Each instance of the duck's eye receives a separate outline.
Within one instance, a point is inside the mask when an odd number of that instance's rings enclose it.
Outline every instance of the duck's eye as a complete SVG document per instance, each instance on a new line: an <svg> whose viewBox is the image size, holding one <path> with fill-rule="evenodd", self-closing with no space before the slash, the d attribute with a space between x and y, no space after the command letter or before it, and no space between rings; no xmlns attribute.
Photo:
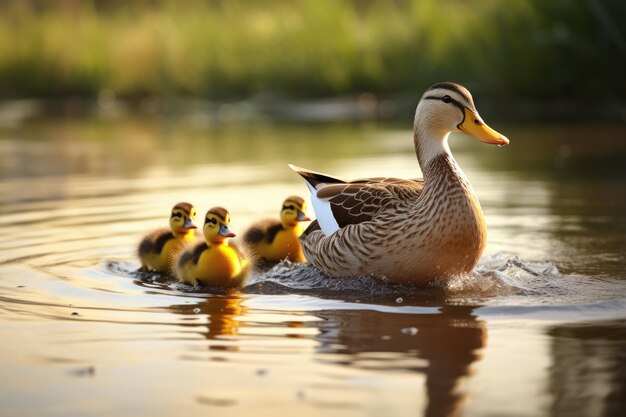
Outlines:
<svg viewBox="0 0 626 417"><path fill-rule="evenodd" d="M283 206L283 210L295 210L295 207L292 205L288 206L284 205L286 206Z"/></svg>
<svg viewBox="0 0 626 417"><path fill-rule="evenodd" d="M449 95L445 95L442 97L442 101L446 103L450 103L452 99L451 98Z"/></svg>
<svg viewBox="0 0 626 417"><path fill-rule="evenodd" d="M205 224L208 223L217 224L217 220L214 218L206 218L205 220Z"/></svg>
<svg viewBox="0 0 626 417"><path fill-rule="evenodd" d="M182 214L180 212L174 212L173 214L172 212L172 217L180 217L178 218L182 217Z"/></svg>
<svg viewBox="0 0 626 417"><path fill-rule="evenodd" d="M480 121L478 119L474 119L474 123L477 125L480 125Z"/></svg>

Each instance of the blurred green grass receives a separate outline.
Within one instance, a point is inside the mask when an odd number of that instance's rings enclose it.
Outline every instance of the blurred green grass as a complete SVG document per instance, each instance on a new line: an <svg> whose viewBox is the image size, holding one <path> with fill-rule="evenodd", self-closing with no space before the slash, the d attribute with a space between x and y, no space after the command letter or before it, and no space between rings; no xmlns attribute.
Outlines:
<svg viewBox="0 0 626 417"><path fill-rule="evenodd" d="M518 97L530 99L623 99L626 95L626 42L622 22L626 20L626 2L619 0L429 0L401 1L354 0L170 1L97 1L93 0L37 1L10 0L0 3L0 98L93 96L110 89L121 98L194 96L219 99L242 97L269 92L292 97L313 97L367 92L389 94L422 88L434 82L447 79L480 86L484 94L503 98Z"/></svg>

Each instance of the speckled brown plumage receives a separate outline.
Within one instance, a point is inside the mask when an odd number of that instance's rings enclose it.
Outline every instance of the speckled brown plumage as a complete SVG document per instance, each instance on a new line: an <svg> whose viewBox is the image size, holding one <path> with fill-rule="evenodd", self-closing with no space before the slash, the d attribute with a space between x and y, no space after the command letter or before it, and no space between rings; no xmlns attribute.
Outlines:
<svg viewBox="0 0 626 417"><path fill-rule="evenodd" d="M303 240L303 249L308 261L335 277L371 275L385 276L395 282L428 282L444 273L451 274L472 270L478 260L486 243L486 231L481 208L470 186L451 155L441 154L429 162L424 171L427 182L420 180L374 179L329 186L336 190L349 190L348 195L329 197L333 205L333 213L343 211L346 215L335 216L344 222L330 240L319 230L308 231ZM356 207L364 212L363 216L352 216L348 214Z"/></svg>
<svg viewBox="0 0 626 417"><path fill-rule="evenodd" d="M450 82L436 83L426 90L417 106L413 127L415 152L425 180L404 180L393 178L375 178L347 182L322 174L290 166L306 180L318 219L301 236L304 253L309 262L334 277L356 277L366 275L384 276L395 282L426 283L438 278L446 279L459 273L471 271L478 261L486 244L486 230L482 210L471 186L452 155L448 145L448 137L451 132L462 132L484 143L502 146L509 144L508 139L485 124L477 111L471 94L463 86Z"/></svg>

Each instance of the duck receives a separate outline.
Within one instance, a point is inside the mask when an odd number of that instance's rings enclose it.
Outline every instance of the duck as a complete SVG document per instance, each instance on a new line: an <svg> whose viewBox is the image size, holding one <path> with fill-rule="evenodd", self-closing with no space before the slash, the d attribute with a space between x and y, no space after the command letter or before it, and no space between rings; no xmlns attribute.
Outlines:
<svg viewBox="0 0 626 417"><path fill-rule="evenodd" d="M306 262L299 239L298 239L303 231L302 222L310 221L306 214L306 203L304 199L298 196L289 196L283 201L280 213L280 220L270 219L262 220L252 225L245 233L243 239L250 249L255 252L257 257L266 262L271 263L279 262L285 259L297 263L302 263Z"/></svg>
<svg viewBox="0 0 626 417"><path fill-rule="evenodd" d="M471 93L464 87L454 82L440 82L429 87L422 96L416 108L413 126L414 149L424 178L408 179L377 177L347 181L289 164L304 180L311 194L311 201L317 220L311 223L300 238L307 261L331 277L344 278L371 276L386 278L389 282L423 285L437 281L446 281L453 277L472 271L485 248L487 232L482 209L473 188L450 151L448 139L451 132L462 132L484 143L502 146L509 144L509 139L488 126L477 112Z"/></svg>
<svg viewBox="0 0 626 417"><path fill-rule="evenodd" d="M150 270L163 273L167 273L172 272L172 263L178 253L185 249L186 246L193 243L196 239L196 231L197 227L194 223L196 215L196 210L192 204L185 202L179 202L172 208L169 222L171 227L156 229L148 233L141 241L138 248L138 256L142 265L138 270L145 272Z"/></svg>
<svg viewBox="0 0 626 417"><path fill-rule="evenodd" d="M235 237L235 233L230 228L230 214L224 207L212 207L206 214L203 227L204 241L190 247L181 253L176 262L175 272L179 281L185 284L227 288L238 288L242 286L249 273L252 263L244 247L234 243L230 238Z"/></svg>

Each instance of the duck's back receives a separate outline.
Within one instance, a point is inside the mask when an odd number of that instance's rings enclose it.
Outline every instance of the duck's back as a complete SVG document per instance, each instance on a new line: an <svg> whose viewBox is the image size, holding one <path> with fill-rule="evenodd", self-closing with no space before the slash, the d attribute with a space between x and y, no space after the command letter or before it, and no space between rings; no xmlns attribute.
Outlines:
<svg viewBox="0 0 626 417"><path fill-rule="evenodd" d="M252 225L246 232L243 237L244 242L250 246L255 247L264 244L271 244L279 231L282 230L282 225L277 219L263 219Z"/></svg>
<svg viewBox="0 0 626 417"><path fill-rule="evenodd" d="M384 199L372 216L364 221L345 225L329 236L325 236L321 231L311 231L304 240L304 251L309 261L333 276L359 276L372 274L386 277L395 282L428 282L440 276L466 272L472 269L480 257L486 241L486 232L481 208L469 184L452 160L444 158L430 163L427 169L436 171L430 175L437 180L427 184L420 183L418 188L395 184L386 188L393 191L394 197ZM342 203L343 208L349 212L350 204Z"/></svg>
<svg viewBox="0 0 626 417"><path fill-rule="evenodd" d="M169 270L171 261L171 252L177 247L174 245L175 237L169 228L161 228L153 231L144 237L139 246L138 253L140 259L143 265L160 272L165 272Z"/></svg>

